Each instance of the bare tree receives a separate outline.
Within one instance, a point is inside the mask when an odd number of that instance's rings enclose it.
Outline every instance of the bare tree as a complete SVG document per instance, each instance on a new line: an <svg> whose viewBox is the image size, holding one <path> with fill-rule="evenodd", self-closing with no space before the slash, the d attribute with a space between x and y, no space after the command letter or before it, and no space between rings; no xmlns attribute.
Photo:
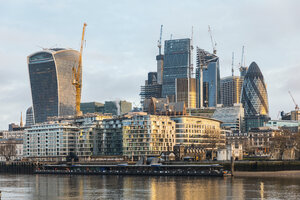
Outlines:
<svg viewBox="0 0 300 200"><path fill-rule="evenodd" d="M13 158L11 157L15 157L17 152L16 151L16 144L11 141L7 140L9 141L4 142L6 143L1 143L0 146L0 156L1 156L5 157L6 161L9 161Z"/></svg>

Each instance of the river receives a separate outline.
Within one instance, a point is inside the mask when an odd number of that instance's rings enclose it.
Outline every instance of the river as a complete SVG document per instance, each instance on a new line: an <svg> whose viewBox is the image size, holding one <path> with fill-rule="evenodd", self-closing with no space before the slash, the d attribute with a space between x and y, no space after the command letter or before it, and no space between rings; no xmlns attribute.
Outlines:
<svg viewBox="0 0 300 200"><path fill-rule="evenodd" d="M13 199L32 200L36 199L47 200L54 199L67 200L72 199L76 200L83 199L91 200L102 199L160 199L165 200L174 199L209 199L213 200L222 199L294 199L300 199L300 178L247 178L215 177L201 178L203 177L168 177L134 176L107 176L55 175L8 175L0 174L0 189L2 192L2 200Z"/></svg>

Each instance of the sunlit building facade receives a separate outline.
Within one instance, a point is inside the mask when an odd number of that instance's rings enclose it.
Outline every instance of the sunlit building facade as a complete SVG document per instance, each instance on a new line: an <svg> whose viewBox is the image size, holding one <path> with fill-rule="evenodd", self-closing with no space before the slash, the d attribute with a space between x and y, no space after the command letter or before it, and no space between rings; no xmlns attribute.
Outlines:
<svg viewBox="0 0 300 200"><path fill-rule="evenodd" d="M135 159L146 156L159 156L162 152L167 151L173 151L173 147L175 144L175 122L171 120L169 116L144 115L137 115L129 119L123 121L123 155L129 158L133 158Z"/></svg>
<svg viewBox="0 0 300 200"><path fill-rule="evenodd" d="M225 146L225 136L222 132L220 127L221 121L202 117L194 116L174 116L170 118L176 123L176 139L175 143L180 144L186 146L198 146L204 149L216 149Z"/></svg>
<svg viewBox="0 0 300 200"><path fill-rule="evenodd" d="M184 102L187 108L196 108L196 96L197 98L196 91L196 79L194 78L177 78L175 82L176 82L175 87L176 85L176 102Z"/></svg>
<svg viewBox="0 0 300 200"><path fill-rule="evenodd" d="M228 107L232 106L235 104L241 103L240 102L242 85L243 83L243 78L242 78L238 76L230 76L228 77L223 78L222 77L220 86L221 88L221 104L223 104L223 106Z"/></svg>
<svg viewBox="0 0 300 200"><path fill-rule="evenodd" d="M57 116L74 115L75 111L75 94L76 96L75 88L72 84L73 79L72 68L78 66L79 52L75 50L59 48L47 49L29 55L27 59L30 81L32 98L34 119L35 123L45 122L48 117Z"/></svg>

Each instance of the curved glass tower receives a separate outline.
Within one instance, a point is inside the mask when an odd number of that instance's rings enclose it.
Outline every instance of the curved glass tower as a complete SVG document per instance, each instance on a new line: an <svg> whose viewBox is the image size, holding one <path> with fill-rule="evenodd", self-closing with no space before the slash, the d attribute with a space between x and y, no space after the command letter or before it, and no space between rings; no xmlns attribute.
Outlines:
<svg viewBox="0 0 300 200"><path fill-rule="evenodd" d="M243 103L245 111L245 116L254 116L263 115L268 116L269 112L268 99L266 86L264 80L264 78L258 66L255 62L252 62L245 76L242 89L242 93L241 102Z"/></svg>
<svg viewBox="0 0 300 200"><path fill-rule="evenodd" d="M37 52L28 56L27 60L30 79L33 107L34 122L37 123L46 122L47 117L56 116L75 115L75 95L76 97L75 88L72 84L73 79L72 68L73 66L78 67L79 52L75 50L58 48L53 49L49 49Z"/></svg>

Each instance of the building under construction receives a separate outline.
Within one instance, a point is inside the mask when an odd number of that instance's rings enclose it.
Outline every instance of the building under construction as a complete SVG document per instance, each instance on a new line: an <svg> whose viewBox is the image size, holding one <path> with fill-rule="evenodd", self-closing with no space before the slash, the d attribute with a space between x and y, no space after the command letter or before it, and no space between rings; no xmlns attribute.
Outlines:
<svg viewBox="0 0 300 200"><path fill-rule="evenodd" d="M196 75L196 79L199 80L197 89L198 87L197 107L201 108L206 107L215 107L222 102L221 101L220 95L221 97L220 88L220 78L219 59L217 56L197 47L197 62Z"/></svg>

